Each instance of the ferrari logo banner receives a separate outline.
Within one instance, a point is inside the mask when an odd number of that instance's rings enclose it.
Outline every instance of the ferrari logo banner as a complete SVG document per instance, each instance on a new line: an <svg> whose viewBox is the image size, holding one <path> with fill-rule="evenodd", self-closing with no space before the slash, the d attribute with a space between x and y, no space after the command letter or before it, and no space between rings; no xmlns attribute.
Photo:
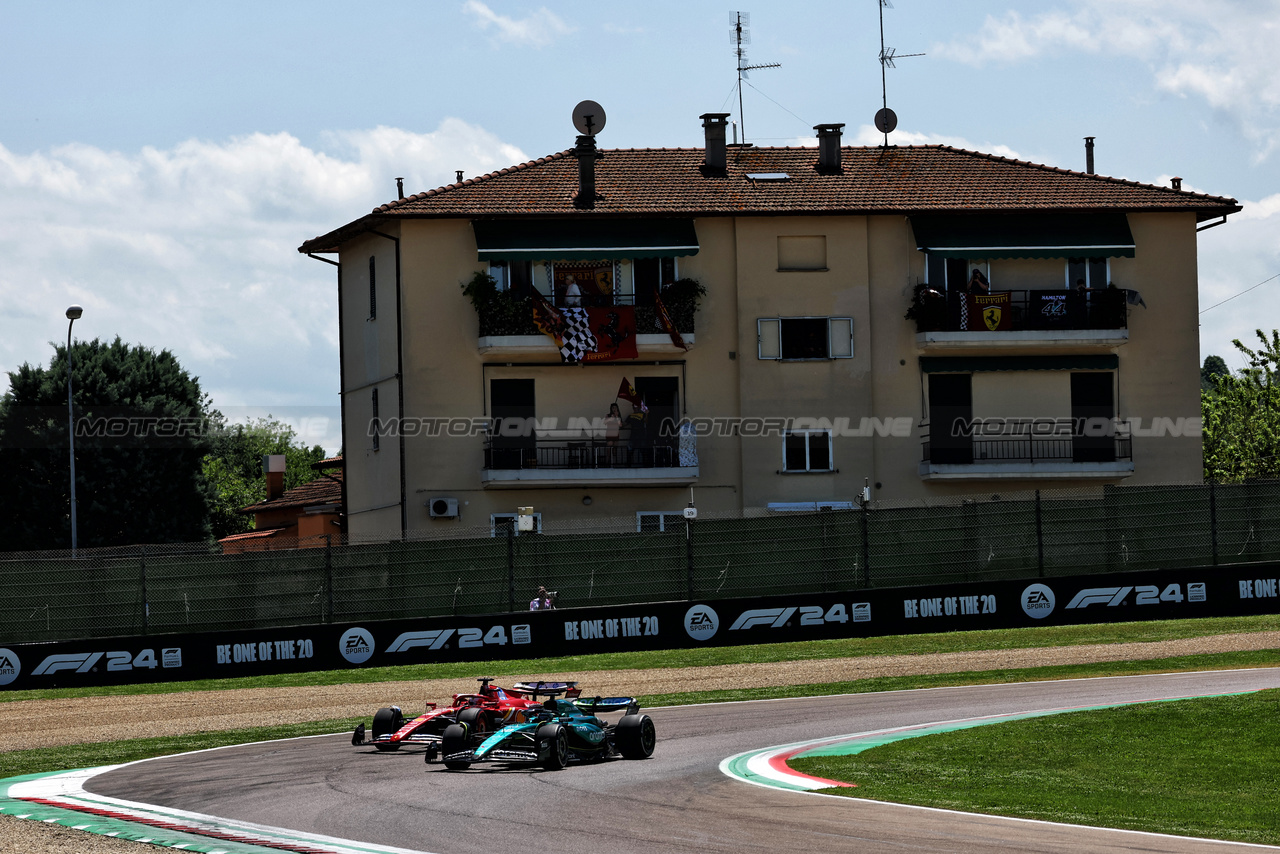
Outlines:
<svg viewBox="0 0 1280 854"><path fill-rule="evenodd" d="M981 294L969 295L972 305L971 313L976 314L982 318L983 326L977 329L984 328L989 331L1003 331L1012 329L1012 317L1011 294L1005 291L1004 293Z"/></svg>

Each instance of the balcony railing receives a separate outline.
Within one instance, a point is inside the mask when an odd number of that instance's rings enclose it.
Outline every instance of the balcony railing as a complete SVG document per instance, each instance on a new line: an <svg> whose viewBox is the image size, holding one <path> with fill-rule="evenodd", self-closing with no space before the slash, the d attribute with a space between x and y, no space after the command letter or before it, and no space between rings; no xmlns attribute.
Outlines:
<svg viewBox="0 0 1280 854"><path fill-rule="evenodd" d="M995 437L956 438L943 446L933 447L929 438L925 438L922 443L923 453L922 458L925 463L952 465L991 463L1025 463L1030 464L1042 462L1105 463L1132 460L1132 440L1129 434L1116 432L1113 436Z"/></svg>
<svg viewBox="0 0 1280 854"><path fill-rule="evenodd" d="M677 441L657 443L643 446L630 446L624 441L612 444L603 439L587 438L580 441L552 440L524 440L515 446L514 440L492 437L486 440L484 451L485 470L608 470L674 468L696 469L698 463L694 436L681 436Z"/></svg>
<svg viewBox="0 0 1280 854"><path fill-rule="evenodd" d="M984 308L975 305L965 293L957 291L943 293L925 288L918 288L907 316L916 321L918 332L972 332L1082 330L1114 330L1127 328L1127 291L1118 288L1096 289L1085 293L1064 289L993 291L989 296L1010 295L1007 307L1000 307L1000 314L1007 310L1010 316L1006 318L997 317L990 326Z"/></svg>

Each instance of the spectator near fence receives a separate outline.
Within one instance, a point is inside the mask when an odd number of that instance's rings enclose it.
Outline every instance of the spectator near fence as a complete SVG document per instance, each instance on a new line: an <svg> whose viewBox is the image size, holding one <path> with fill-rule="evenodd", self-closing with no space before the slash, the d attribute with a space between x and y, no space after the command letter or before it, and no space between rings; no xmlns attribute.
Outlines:
<svg viewBox="0 0 1280 854"><path fill-rule="evenodd" d="M533 611L540 610L549 610L554 609L554 594L547 591L545 587L540 586L535 597L530 603L529 610Z"/></svg>

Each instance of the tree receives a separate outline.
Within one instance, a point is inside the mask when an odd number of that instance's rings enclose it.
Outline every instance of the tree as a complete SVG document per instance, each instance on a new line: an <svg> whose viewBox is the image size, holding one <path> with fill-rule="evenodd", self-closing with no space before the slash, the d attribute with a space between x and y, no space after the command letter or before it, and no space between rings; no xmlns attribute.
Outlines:
<svg viewBox="0 0 1280 854"><path fill-rule="evenodd" d="M220 538L252 529L252 518L240 512L242 508L266 499L265 478L262 469L262 457L266 455L284 455L286 459L284 487L290 489L315 479L320 474L310 466L325 458L324 449L318 445L308 448L295 442L296 434L292 427L268 417L231 427L221 423L213 435L211 452L203 460L203 471L214 492L210 512L213 537Z"/></svg>
<svg viewBox="0 0 1280 854"><path fill-rule="evenodd" d="M1225 372L1211 374L1212 390L1202 393L1203 448L1206 479L1218 482L1234 482L1256 478L1272 478L1280 476L1280 387L1277 383L1280 366L1280 331L1273 331L1269 339L1259 328L1256 334L1262 346L1256 351L1247 347L1238 339L1232 342L1247 359L1248 366L1235 375Z"/></svg>
<svg viewBox="0 0 1280 854"><path fill-rule="evenodd" d="M1205 359L1201 371L1201 391L1211 391L1214 386L1214 378L1220 376L1228 376L1230 372L1225 361L1222 357L1210 354Z"/></svg>
<svg viewBox="0 0 1280 854"><path fill-rule="evenodd" d="M72 344L78 546L83 547L194 541L208 538L208 489L200 463L207 451L206 424L207 402L196 379L185 372L171 352L127 345L117 337L110 345L97 340ZM4 549L64 549L70 546L70 477L66 347L57 347L48 368L24 364L9 374L10 388L0 401L0 468L7 482L0 492L0 513L7 534Z"/></svg>

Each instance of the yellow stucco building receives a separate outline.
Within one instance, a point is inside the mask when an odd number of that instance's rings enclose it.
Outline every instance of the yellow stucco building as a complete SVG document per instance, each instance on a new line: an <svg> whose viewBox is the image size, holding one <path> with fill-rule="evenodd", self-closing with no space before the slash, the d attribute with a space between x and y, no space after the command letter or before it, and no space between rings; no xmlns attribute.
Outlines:
<svg viewBox="0 0 1280 854"><path fill-rule="evenodd" d="M855 505L866 487L873 501L1075 485L1192 482L1201 479L1196 232L1241 209L1235 200L941 147L842 147L839 125L819 125L817 149L726 145L724 114L706 114L703 149L598 150L592 137L579 137L576 148L390 203L299 248L308 255L337 255L347 522L353 536L425 534L451 524L499 526L522 506L534 506L538 524L635 516L637 528L662 528L694 498L700 511L752 514ZM624 379L647 410L644 422L616 430L608 416L615 401L624 420L632 412Z"/></svg>

